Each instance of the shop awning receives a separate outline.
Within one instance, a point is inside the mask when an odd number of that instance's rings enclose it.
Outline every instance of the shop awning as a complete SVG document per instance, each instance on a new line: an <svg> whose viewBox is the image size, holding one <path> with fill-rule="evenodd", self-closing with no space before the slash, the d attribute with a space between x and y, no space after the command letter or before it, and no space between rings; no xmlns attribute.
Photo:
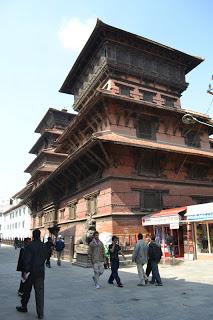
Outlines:
<svg viewBox="0 0 213 320"><path fill-rule="evenodd" d="M187 206L187 212L185 215L188 221L198 221L213 220L213 202L210 203L200 204L197 205Z"/></svg>
<svg viewBox="0 0 213 320"><path fill-rule="evenodd" d="M181 219L180 213L186 211L187 207L178 207L180 208L175 208L163 210L160 211L143 217L142 220L142 224L143 226L158 225L162 225L169 224L169 225L176 224L180 224L178 223L182 220Z"/></svg>

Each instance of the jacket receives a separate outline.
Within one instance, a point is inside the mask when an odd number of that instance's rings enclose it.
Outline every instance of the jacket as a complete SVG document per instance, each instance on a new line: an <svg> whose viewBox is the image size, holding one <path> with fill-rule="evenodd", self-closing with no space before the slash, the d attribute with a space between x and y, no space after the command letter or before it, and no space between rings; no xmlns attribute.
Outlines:
<svg viewBox="0 0 213 320"><path fill-rule="evenodd" d="M20 271L24 272L23 259L24 252L24 248L21 248L20 251L18 260L17 267L16 271Z"/></svg>
<svg viewBox="0 0 213 320"><path fill-rule="evenodd" d="M159 263L162 255L162 251L161 248L156 242L152 241L151 241L148 248L148 254L149 260L153 261L157 263Z"/></svg>
<svg viewBox="0 0 213 320"><path fill-rule="evenodd" d="M104 253L105 251L103 243L99 240L97 243L95 239L94 239L90 242L89 246L88 255L90 257L92 264L99 262L104 262Z"/></svg>
<svg viewBox="0 0 213 320"><path fill-rule="evenodd" d="M63 250L65 246L65 245L63 241L59 239L59 240L56 241L55 246L55 250L58 252L63 251Z"/></svg>
<svg viewBox="0 0 213 320"><path fill-rule="evenodd" d="M29 271L33 278L44 278L45 273L45 269L44 264L47 257L47 253L46 246L40 240L34 240L25 248L23 256L23 261L24 271L28 273Z"/></svg>
<svg viewBox="0 0 213 320"><path fill-rule="evenodd" d="M147 259L148 249L146 244L143 239L139 240L138 241L134 249L132 256L132 261L137 262L135 263L139 264L143 265L147 263Z"/></svg>

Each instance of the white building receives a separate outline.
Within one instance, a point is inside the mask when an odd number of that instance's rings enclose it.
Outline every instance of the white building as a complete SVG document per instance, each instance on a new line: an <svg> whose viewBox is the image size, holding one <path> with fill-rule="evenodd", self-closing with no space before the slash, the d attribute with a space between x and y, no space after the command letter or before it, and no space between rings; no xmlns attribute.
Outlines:
<svg viewBox="0 0 213 320"><path fill-rule="evenodd" d="M31 235L30 228L31 219L30 214L30 209L19 199L14 199L12 205L10 205L9 209L3 212L1 229L2 237L3 239L8 240L13 240L16 238L15 237L23 239L23 238L32 236Z"/></svg>
<svg viewBox="0 0 213 320"><path fill-rule="evenodd" d="M9 209L10 204L10 200L2 198L0 198L0 240L2 237L3 224L4 220L3 213L8 207Z"/></svg>

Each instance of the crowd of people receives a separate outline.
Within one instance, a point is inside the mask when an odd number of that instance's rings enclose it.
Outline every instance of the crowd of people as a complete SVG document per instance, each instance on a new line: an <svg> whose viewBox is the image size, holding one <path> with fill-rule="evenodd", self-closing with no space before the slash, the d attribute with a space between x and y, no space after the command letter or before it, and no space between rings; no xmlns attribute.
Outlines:
<svg viewBox="0 0 213 320"><path fill-rule="evenodd" d="M16 307L17 311L22 312L28 312L27 307L32 288L34 286L35 293L36 307L38 319L43 319L44 313L44 287L45 265L49 268L51 267L50 259L54 249L57 255L57 265L61 267L61 257L65 246L63 238L59 235L54 243L50 236L44 244L40 238L40 230L34 230L32 235L33 239L27 238L24 239L24 244L20 251L17 267L17 271L21 271L21 279L18 291L18 294L21 298L21 306ZM118 274L119 264L119 255L122 255L125 260L126 258L119 244L119 240L117 236L112 236L112 243L108 246L104 245L102 241L100 240L98 231L95 231L92 241L89 244L88 257L90 258L94 273L93 279L95 288L99 289L101 287L100 282L100 277L106 268L111 267L111 273L108 279L108 284L112 286L115 280L118 288L124 287ZM138 240L132 254L132 261L136 263L139 280L138 286L145 286L149 284L154 284L157 286L162 286L161 278L159 273L158 264L160 262L162 254L161 248L155 240L155 235L151 236L148 242L143 240L143 236L140 232L138 235ZM152 272L152 277L149 282L149 277ZM146 264L146 270L143 269Z"/></svg>
<svg viewBox="0 0 213 320"><path fill-rule="evenodd" d="M159 273L158 264L160 262L162 255L162 251L160 247L155 240L155 235L151 236L150 240L147 244L143 239L143 236L140 232L138 235L138 240L133 251L132 257L132 261L136 263L138 272L139 280L138 286L145 286L149 283L158 286L162 286L161 278ZM100 287L100 276L104 273L105 250L104 244L100 240L98 231L95 231L93 240L90 242L89 249L88 253L93 267L94 273L93 280L96 288L99 289ZM115 280L118 287L124 287L118 274L119 264L119 255L122 255L125 260L125 256L119 245L119 240L117 236L112 236L112 244L109 245L108 249L110 260L111 269L111 273L108 282L111 286ZM151 281L148 282L149 276L152 273ZM146 271L144 269L144 264L147 264Z"/></svg>

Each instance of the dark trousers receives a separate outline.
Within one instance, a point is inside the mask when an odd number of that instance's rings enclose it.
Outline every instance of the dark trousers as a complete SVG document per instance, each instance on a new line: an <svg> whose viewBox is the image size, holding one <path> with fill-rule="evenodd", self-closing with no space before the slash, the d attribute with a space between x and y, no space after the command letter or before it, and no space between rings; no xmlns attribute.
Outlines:
<svg viewBox="0 0 213 320"><path fill-rule="evenodd" d="M33 277L29 275L28 279L25 282L25 288L24 293L21 300L21 303L24 308L27 308L28 301L29 301L32 288L33 285L34 287L35 293L36 305L37 315L39 316L43 316L44 308L44 279L43 277L39 278L31 278Z"/></svg>
<svg viewBox="0 0 213 320"><path fill-rule="evenodd" d="M119 261L117 260L113 261L112 259L111 264L111 274L108 281L109 283L113 283L114 280L114 278L119 286L121 283L120 279L118 275Z"/></svg>
<svg viewBox="0 0 213 320"><path fill-rule="evenodd" d="M162 283L161 278L159 273L158 264L156 261L151 260L152 277L151 283L152 281L152 283L157 282L159 284L161 284Z"/></svg>
<svg viewBox="0 0 213 320"><path fill-rule="evenodd" d="M24 283L21 281L20 280L20 285L18 291L20 293L24 293L26 281Z"/></svg>
<svg viewBox="0 0 213 320"><path fill-rule="evenodd" d="M48 256L46 260L46 266L50 268L51 264L50 266L50 261L51 255L48 255Z"/></svg>
<svg viewBox="0 0 213 320"><path fill-rule="evenodd" d="M152 270L151 265L151 261L148 259L146 270L146 275L148 278Z"/></svg>

